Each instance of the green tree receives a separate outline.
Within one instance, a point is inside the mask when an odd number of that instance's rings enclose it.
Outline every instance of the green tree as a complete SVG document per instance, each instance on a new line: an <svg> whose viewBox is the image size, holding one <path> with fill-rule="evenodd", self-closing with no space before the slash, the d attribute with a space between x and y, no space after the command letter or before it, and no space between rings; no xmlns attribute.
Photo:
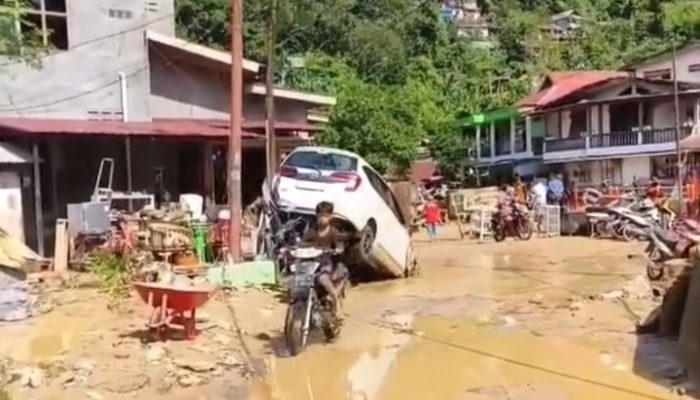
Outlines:
<svg viewBox="0 0 700 400"><path fill-rule="evenodd" d="M680 0L682 1L670 2L664 5L663 12L664 25L669 30L679 34L684 37L690 39L696 39L700 38L700 5L697 1L689 0Z"/></svg>
<svg viewBox="0 0 700 400"><path fill-rule="evenodd" d="M26 19L27 12L25 11L28 6L24 0L20 0L10 5L0 2L0 55L10 59L13 62L24 62L34 67L40 67L41 63L41 57L47 53L50 49L43 45L42 38L37 26Z"/></svg>

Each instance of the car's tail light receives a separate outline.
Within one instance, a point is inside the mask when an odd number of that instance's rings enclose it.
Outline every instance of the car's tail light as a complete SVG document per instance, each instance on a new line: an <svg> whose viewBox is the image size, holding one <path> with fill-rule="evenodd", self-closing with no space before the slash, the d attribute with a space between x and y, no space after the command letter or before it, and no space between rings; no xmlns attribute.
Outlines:
<svg viewBox="0 0 700 400"><path fill-rule="evenodd" d="M334 172L331 176L332 179L337 182L346 183L345 191L353 191L357 190L361 183L361 178L358 174L350 172Z"/></svg>
<svg viewBox="0 0 700 400"><path fill-rule="evenodd" d="M296 168L287 166L282 166L279 170L279 175L283 177L294 177L298 174Z"/></svg>

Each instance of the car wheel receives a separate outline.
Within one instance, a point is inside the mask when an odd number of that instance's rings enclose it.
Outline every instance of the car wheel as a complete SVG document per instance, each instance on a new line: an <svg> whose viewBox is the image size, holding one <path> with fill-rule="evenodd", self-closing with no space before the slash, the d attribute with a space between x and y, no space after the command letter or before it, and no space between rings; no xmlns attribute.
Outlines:
<svg viewBox="0 0 700 400"><path fill-rule="evenodd" d="M368 223L362 231L360 235L360 238L358 246L359 248L359 253L363 261L369 263L371 259L373 249L376 236L376 232L374 226Z"/></svg>

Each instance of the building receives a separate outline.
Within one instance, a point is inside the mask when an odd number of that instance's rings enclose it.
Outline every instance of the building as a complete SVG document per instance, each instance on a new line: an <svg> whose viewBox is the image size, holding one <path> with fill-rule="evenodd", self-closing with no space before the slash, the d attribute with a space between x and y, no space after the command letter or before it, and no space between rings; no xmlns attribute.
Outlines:
<svg viewBox="0 0 700 400"><path fill-rule="evenodd" d="M564 71L550 73L530 96L523 99L510 108L470 116L458 120L471 143L479 144L470 148L464 165L492 170L494 175L507 177L515 171L525 175L561 171L578 181L596 184L605 181L628 184L635 179L645 180L654 175L664 178L673 178L676 172L675 143L675 110L671 51L666 51L618 71ZM700 131L700 42L692 40L677 50L677 66L679 85L679 109L681 138Z"/></svg>
<svg viewBox="0 0 700 400"><path fill-rule="evenodd" d="M541 26L542 32L549 34L550 37L556 40L570 40L575 38L581 30L584 19L573 10L568 10L556 14L549 17L547 22Z"/></svg>
<svg viewBox="0 0 700 400"><path fill-rule="evenodd" d="M700 40L693 40L688 42L677 50L676 61L676 68L678 75L678 80L685 82L700 82ZM655 79L664 79L669 80L673 79L672 52L668 50L654 55L639 63L625 67L626 70L634 71L636 76L640 78Z"/></svg>
<svg viewBox="0 0 700 400"><path fill-rule="evenodd" d="M618 184L629 184L638 179L644 180L653 175L670 178L675 174L675 123L673 82L666 80L657 80L638 78L628 73L613 71L588 71L568 75L522 102L521 106L527 106L533 135L543 134L545 139L542 157L544 164L557 164L574 180L587 183L596 183L607 181ZM700 85L682 81L679 85L681 120L680 134L684 137L691 134L694 128L700 124Z"/></svg>
<svg viewBox="0 0 700 400"><path fill-rule="evenodd" d="M460 35L466 36L477 40L482 39L486 39L490 36L491 28L486 18L482 15L476 0L446 0L442 2L440 13L443 20L454 23L457 28Z"/></svg>
<svg viewBox="0 0 700 400"><path fill-rule="evenodd" d="M175 38L174 0L120 1L119 5L107 0L44 0L30 3L37 5L26 13L26 18L38 23L44 41L55 49L42 59L40 69L8 59L0 60L0 91L6 95L0 101L0 142L36 155L42 161L23 175L23 198L30 200L32 218L24 222L26 240L41 251L44 237L50 240L56 218L65 216L67 203L88 201L96 185L97 171L102 158L113 158L115 165L113 190L154 192L156 175L161 177L166 190L176 198L181 193L199 193L221 202L226 202L226 145L229 121L230 54ZM243 198L246 203L256 197L265 174L264 140L265 108L264 64L244 60ZM310 140L326 110L336 102L330 97L278 88L274 91L278 154Z"/></svg>

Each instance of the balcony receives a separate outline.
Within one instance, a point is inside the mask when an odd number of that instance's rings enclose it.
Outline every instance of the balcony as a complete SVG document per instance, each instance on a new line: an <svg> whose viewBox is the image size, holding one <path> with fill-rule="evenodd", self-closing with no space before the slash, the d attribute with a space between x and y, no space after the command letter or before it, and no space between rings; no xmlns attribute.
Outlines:
<svg viewBox="0 0 700 400"><path fill-rule="evenodd" d="M640 131L628 131L599 134L581 137L558 139L547 139L544 144L544 161L563 161L588 157L618 156L645 153L666 152L675 150L675 127L668 128L652 129ZM685 125L681 129L681 139L689 136L693 128Z"/></svg>

